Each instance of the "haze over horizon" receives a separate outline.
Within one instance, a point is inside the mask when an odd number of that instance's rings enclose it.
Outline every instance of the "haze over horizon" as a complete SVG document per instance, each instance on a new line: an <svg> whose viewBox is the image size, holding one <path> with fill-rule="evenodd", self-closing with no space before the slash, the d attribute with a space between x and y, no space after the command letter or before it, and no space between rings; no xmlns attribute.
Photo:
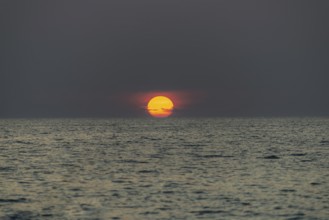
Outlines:
<svg viewBox="0 0 329 220"><path fill-rule="evenodd" d="M0 27L2 31L0 38L0 118L31 117L141 117L145 115L144 108L129 101L137 94L150 93L158 91L189 94L190 105L178 110L178 116L329 116L329 40L329 2L305 0L295 1L195 1L156 1L147 0L135 1L131 0L117 1L44 1L35 0L31 1L0 1Z"/></svg>

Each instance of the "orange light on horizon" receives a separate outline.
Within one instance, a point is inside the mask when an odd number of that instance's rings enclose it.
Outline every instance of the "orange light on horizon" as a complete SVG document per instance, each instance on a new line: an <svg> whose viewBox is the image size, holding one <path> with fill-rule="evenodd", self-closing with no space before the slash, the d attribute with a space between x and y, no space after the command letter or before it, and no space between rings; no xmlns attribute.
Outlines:
<svg viewBox="0 0 329 220"><path fill-rule="evenodd" d="M170 111L162 110L167 113L164 113L158 117L167 117L173 114L178 117L182 116L184 112L196 105L202 100L205 95L205 93L201 91L195 90L153 90L155 91L137 92L122 93L117 96L117 100L123 103L123 104L127 104L127 108L135 109L136 112L139 112L140 117L141 116L146 113L149 115L153 116L148 109L148 104L152 98L159 96L163 96L169 99L173 104L173 109Z"/></svg>
<svg viewBox="0 0 329 220"><path fill-rule="evenodd" d="M170 116L173 112L174 106L174 102L173 104L172 100L165 96L155 96L148 102L147 109L148 112L151 116L159 118L164 118Z"/></svg>

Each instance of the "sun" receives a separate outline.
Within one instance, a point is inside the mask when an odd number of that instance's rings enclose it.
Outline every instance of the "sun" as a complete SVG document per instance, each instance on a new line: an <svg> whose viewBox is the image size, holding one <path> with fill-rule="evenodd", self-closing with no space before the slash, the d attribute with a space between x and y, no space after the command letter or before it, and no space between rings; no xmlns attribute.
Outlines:
<svg viewBox="0 0 329 220"><path fill-rule="evenodd" d="M164 118L169 116L173 113L174 105L173 103L168 97L164 96L155 96L148 102L147 109L148 112L151 116L159 118Z"/></svg>

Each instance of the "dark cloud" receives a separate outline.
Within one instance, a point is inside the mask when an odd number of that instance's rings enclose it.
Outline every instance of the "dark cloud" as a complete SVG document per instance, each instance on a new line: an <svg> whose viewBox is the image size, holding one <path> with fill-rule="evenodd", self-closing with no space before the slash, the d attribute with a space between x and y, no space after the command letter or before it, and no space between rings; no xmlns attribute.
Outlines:
<svg viewBox="0 0 329 220"><path fill-rule="evenodd" d="M12 1L4 1L0 3L1 24L0 79L0 98L1 104L0 117L22 117L139 116L141 112L125 102L126 95L133 97L138 93L157 91L200 91L205 95L194 105L181 111L179 115L194 116L210 116L299 115L328 115L329 73L329 38L328 19L329 2L323 1L163 1L50 1L34 0L26 2Z"/></svg>

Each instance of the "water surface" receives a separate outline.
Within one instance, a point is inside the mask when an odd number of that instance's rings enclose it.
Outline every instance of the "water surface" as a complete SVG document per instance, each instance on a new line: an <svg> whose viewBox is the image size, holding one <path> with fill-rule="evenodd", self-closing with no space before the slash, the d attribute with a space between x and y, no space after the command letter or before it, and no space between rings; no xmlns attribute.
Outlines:
<svg viewBox="0 0 329 220"><path fill-rule="evenodd" d="M0 219L329 219L329 118L210 118L207 119L70 119L0 120Z"/></svg>

